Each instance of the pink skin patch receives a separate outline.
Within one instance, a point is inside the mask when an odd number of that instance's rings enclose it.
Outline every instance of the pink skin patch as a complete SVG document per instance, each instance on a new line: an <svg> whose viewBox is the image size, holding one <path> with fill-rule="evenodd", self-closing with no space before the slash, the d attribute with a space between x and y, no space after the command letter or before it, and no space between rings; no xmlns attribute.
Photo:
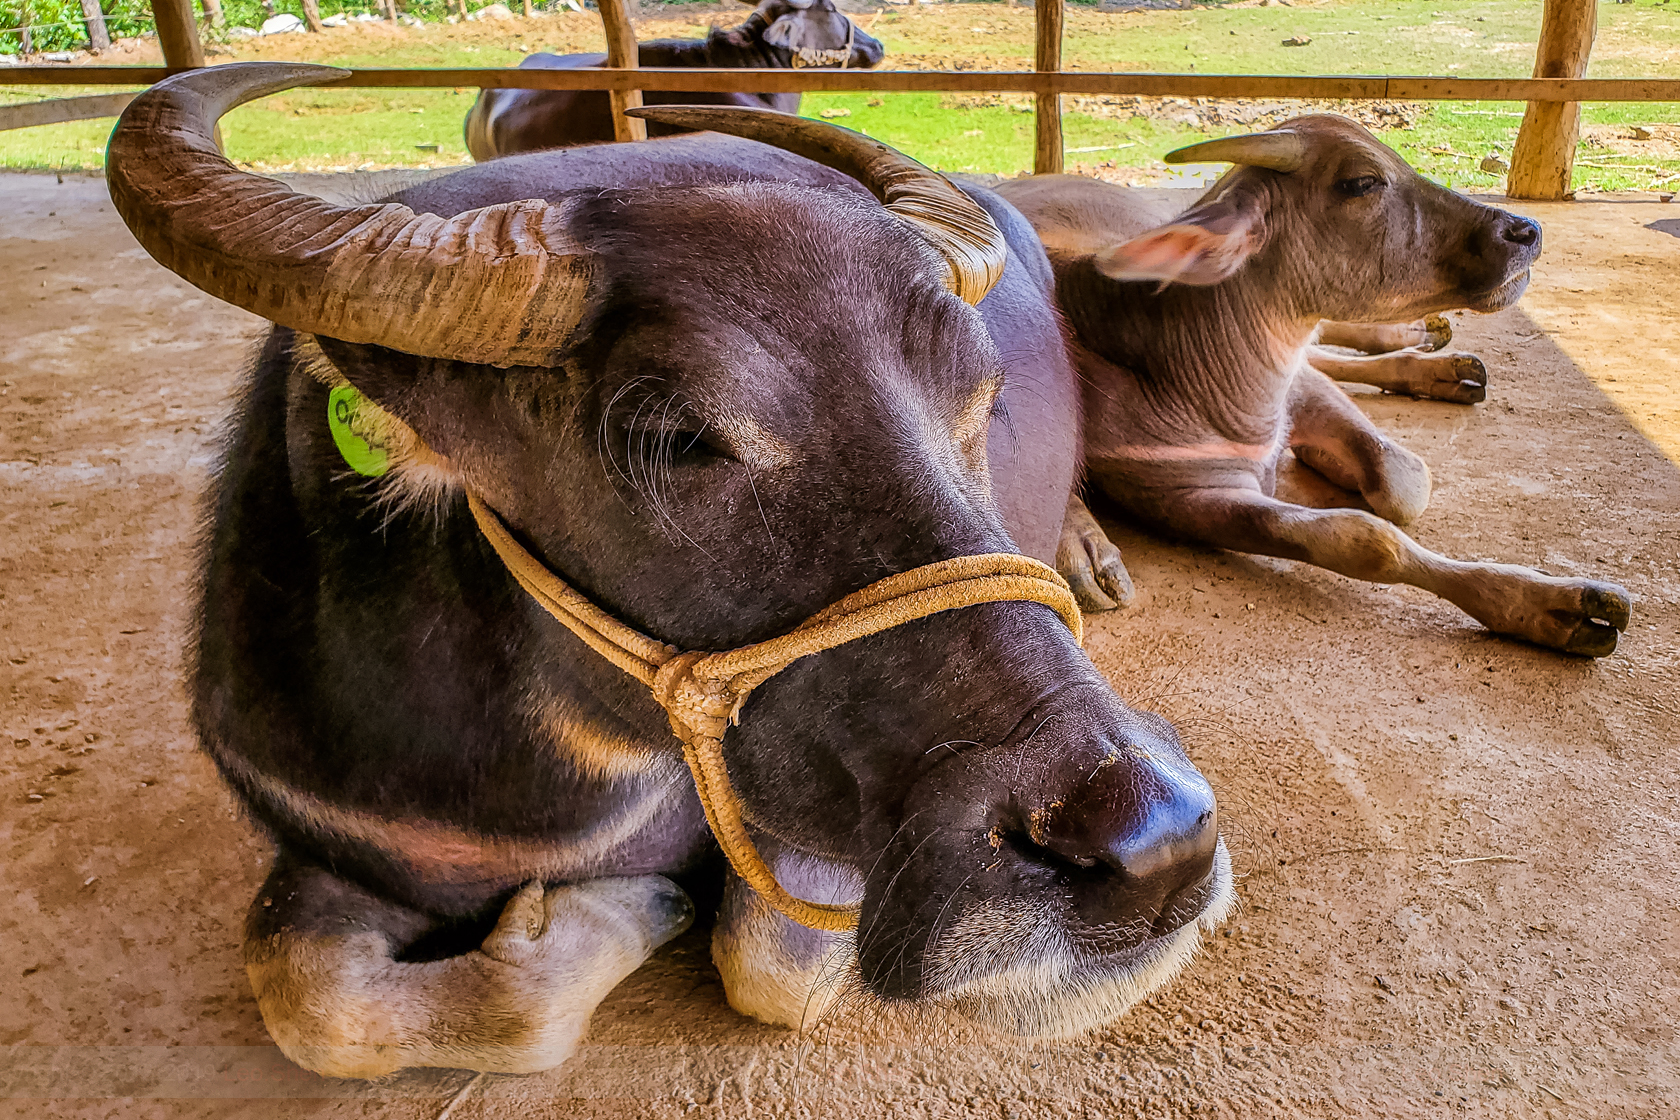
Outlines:
<svg viewBox="0 0 1680 1120"><path fill-rule="evenodd" d="M1215 441L1187 446L1150 446L1133 445L1104 449L1104 458L1115 458L1139 461L1189 461L1240 458L1262 463L1275 456L1281 448L1281 440L1265 444L1246 444L1227 441Z"/></svg>

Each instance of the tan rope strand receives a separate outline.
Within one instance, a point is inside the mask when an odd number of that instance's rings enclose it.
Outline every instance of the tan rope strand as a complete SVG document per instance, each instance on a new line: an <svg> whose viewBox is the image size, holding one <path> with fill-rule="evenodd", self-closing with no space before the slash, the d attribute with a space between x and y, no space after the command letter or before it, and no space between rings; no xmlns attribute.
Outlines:
<svg viewBox="0 0 1680 1120"><path fill-rule="evenodd" d="M648 637L616 620L552 573L514 539L496 514L489 510L475 494L467 492L469 507L480 529L516 580L540 605L598 653L651 688L658 668L677 654L677 649Z"/></svg>
<svg viewBox="0 0 1680 1120"><path fill-rule="evenodd" d="M799 659L942 612L990 602L1031 601L1050 607L1082 642L1082 618L1068 585L1053 569L1032 558L1009 553L956 557L891 575L827 607L788 634L728 652L682 652L630 628L597 607L519 545L497 516L469 491L468 503L477 524L517 582L551 615L607 660L650 687L679 739L709 826L736 873L785 917L809 928L833 931L855 928L859 908L810 902L793 897L781 886L752 841L722 753L722 740L755 688Z"/></svg>

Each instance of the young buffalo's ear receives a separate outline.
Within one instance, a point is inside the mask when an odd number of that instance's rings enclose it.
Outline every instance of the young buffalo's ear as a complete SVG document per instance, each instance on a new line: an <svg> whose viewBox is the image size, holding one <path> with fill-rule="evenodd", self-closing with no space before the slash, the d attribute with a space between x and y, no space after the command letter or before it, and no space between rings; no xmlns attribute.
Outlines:
<svg viewBox="0 0 1680 1120"><path fill-rule="evenodd" d="M1126 281L1157 280L1163 282L1205 286L1217 284L1232 276L1259 249L1264 239L1263 211L1259 199L1247 192L1230 188L1216 198L1195 207L1169 224L1098 252L1094 259L1097 269L1111 279Z"/></svg>

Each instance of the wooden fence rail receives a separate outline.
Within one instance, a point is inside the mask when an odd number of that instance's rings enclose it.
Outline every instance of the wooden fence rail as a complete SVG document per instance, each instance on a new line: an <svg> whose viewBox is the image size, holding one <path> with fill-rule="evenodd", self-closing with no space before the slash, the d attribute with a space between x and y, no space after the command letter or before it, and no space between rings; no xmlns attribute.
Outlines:
<svg viewBox="0 0 1680 1120"><path fill-rule="evenodd" d="M1517 79L1416 76L1313 76L1106 72L958 71L603 68L566 70L498 68L412 69L353 69L346 78L317 88L417 88L454 87L607 90L798 92L1014 92L1035 94L1168 96L1222 98L1363 99L1434 101L1635 102L1680 101L1680 78L1566 79ZM0 67L0 85L102 85L144 86L189 68L61 65Z"/></svg>
<svg viewBox="0 0 1680 1120"><path fill-rule="evenodd" d="M131 92L53 99L0 105L0 131L50 124L118 116L138 94Z"/></svg>
<svg viewBox="0 0 1680 1120"><path fill-rule="evenodd" d="M642 122L623 116L623 109L640 102L640 91L751 92L1015 92L1036 96L1035 171L1059 171L1064 165L1060 98L1065 95L1169 96L1219 98L1362 99L1425 101L1527 101L1528 105L1506 186L1513 197L1556 198L1567 196L1577 134L1579 102L1680 102L1680 79L1587 79L1583 77L1595 29L1595 0L1546 0L1534 79L1367 76L1308 76L1069 72L1061 69L1063 0L1036 0L1035 71L916 71L640 69L626 0L598 0L608 39L610 68L574 70L510 69L358 69L333 86L365 88L479 87L609 91L618 140L645 135ZM0 85L145 85L204 63L190 0L152 0L166 67L40 66L0 67ZM27 124L105 115L112 98L74 98L57 109L25 105L11 117Z"/></svg>

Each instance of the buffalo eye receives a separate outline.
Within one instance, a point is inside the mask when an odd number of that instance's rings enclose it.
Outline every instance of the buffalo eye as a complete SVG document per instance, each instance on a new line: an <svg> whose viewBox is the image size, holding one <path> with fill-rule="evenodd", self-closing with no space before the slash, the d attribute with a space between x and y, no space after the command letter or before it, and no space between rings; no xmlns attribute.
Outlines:
<svg viewBox="0 0 1680 1120"><path fill-rule="evenodd" d="M1335 185L1335 189L1338 193L1347 198L1355 198L1362 197L1385 185L1379 176L1365 175L1339 180Z"/></svg>
<svg viewBox="0 0 1680 1120"><path fill-rule="evenodd" d="M661 438L668 450L669 460L673 466L698 466L734 457L725 446L705 429L669 431L661 434Z"/></svg>

